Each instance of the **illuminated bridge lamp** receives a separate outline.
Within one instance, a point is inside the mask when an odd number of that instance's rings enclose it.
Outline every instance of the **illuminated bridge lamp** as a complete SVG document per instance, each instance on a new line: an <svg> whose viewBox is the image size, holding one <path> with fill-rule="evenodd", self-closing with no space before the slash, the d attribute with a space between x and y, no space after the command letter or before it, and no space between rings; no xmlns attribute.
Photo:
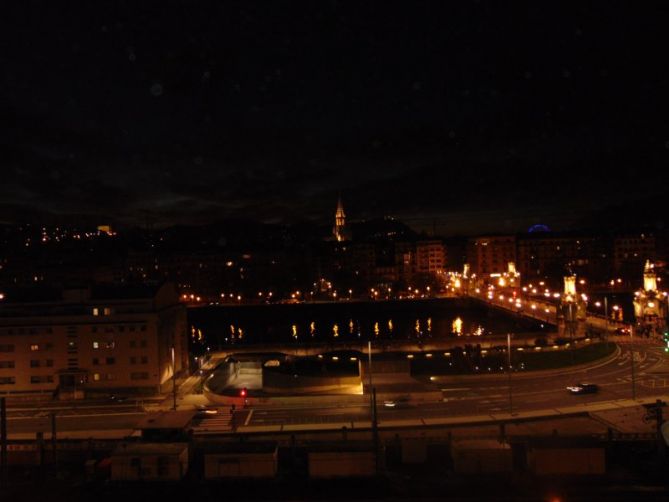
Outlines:
<svg viewBox="0 0 669 502"><path fill-rule="evenodd" d="M462 320L459 316L453 321L452 326L452 331L458 335L461 335L462 331Z"/></svg>

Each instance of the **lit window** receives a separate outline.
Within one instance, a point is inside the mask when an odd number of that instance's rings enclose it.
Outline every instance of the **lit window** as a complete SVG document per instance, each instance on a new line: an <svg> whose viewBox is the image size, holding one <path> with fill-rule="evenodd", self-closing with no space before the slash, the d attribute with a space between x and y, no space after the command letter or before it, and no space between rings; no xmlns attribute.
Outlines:
<svg viewBox="0 0 669 502"><path fill-rule="evenodd" d="M93 380L95 381L99 381L100 379L100 374L98 373L94 373L93 376Z"/></svg>
<svg viewBox="0 0 669 502"><path fill-rule="evenodd" d="M99 342L95 341L93 343L93 347L94 349L98 349L99 347Z"/></svg>
<svg viewBox="0 0 669 502"><path fill-rule="evenodd" d="M106 316L111 315L111 308L107 307L105 307L104 310L104 315Z"/></svg>
<svg viewBox="0 0 669 502"><path fill-rule="evenodd" d="M96 307L92 309L92 312L94 316L98 316L99 314L99 309Z"/></svg>
<svg viewBox="0 0 669 502"><path fill-rule="evenodd" d="M30 346L30 350L33 351L38 351L40 348L41 347L37 344L31 344Z"/></svg>

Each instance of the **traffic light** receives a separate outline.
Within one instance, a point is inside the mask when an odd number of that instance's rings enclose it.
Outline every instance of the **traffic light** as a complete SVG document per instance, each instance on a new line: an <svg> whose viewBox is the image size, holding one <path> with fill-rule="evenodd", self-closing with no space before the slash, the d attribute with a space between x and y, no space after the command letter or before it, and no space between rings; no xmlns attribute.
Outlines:
<svg viewBox="0 0 669 502"><path fill-rule="evenodd" d="M663 339L665 347L664 346L664 351L667 352L669 352L669 331L665 331L663 335Z"/></svg>
<svg viewBox="0 0 669 502"><path fill-rule="evenodd" d="M246 397L247 395L247 388L245 387L240 390L240 396L242 397Z"/></svg>

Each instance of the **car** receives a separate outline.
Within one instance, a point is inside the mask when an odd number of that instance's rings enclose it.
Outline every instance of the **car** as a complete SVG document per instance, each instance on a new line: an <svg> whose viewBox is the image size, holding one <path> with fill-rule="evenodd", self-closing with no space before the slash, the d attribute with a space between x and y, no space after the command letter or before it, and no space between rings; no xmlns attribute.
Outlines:
<svg viewBox="0 0 669 502"><path fill-rule="evenodd" d="M410 407L409 400L408 396L403 396L393 400L383 400L384 407L389 408L406 408Z"/></svg>
<svg viewBox="0 0 669 502"><path fill-rule="evenodd" d="M599 389L598 385L593 383L579 383L572 386L567 387L567 390L572 394L584 394L597 393Z"/></svg>
<svg viewBox="0 0 669 502"><path fill-rule="evenodd" d="M216 408L204 405L198 405L196 408L196 418L209 418L218 415L218 408Z"/></svg>
<svg viewBox="0 0 669 502"><path fill-rule="evenodd" d="M127 397L114 394L112 394L111 396L110 394L109 400L112 402L118 403L122 403L126 401L127 399Z"/></svg>

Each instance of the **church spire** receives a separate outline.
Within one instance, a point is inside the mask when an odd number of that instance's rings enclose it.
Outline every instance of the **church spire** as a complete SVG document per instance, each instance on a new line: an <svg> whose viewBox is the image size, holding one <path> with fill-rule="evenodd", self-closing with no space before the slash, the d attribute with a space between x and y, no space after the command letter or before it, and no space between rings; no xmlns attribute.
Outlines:
<svg viewBox="0 0 669 502"><path fill-rule="evenodd" d="M345 240L344 234L345 224L345 220L346 216L344 210L341 198L339 195L337 207L335 215L335 225L333 229L333 234L336 241L340 242Z"/></svg>

